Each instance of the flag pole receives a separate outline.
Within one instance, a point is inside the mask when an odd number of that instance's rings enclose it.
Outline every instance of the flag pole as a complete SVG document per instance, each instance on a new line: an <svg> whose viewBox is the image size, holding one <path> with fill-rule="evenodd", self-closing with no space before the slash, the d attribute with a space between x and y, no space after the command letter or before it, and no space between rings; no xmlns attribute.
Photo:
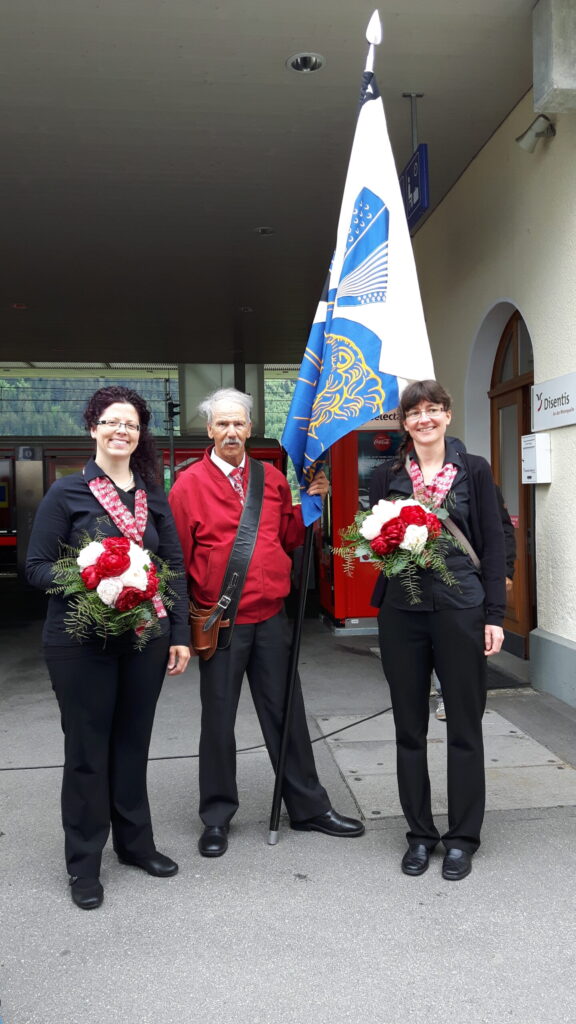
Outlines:
<svg viewBox="0 0 576 1024"><path fill-rule="evenodd" d="M292 644L288 669L282 735L276 771L276 777L270 818L268 844L273 845L278 844L282 791L291 725L302 631L307 591L313 548L312 544L314 527L312 523L306 529L301 568L296 615L294 620Z"/></svg>
<svg viewBox="0 0 576 1024"><path fill-rule="evenodd" d="M297 671L309 575L312 556L313 522L306 529L298 596L296 615L293 628L293 635L287 677L283 726L277 765L274 792L270 818L268 843L272 846L278 844L282 793L297 677ZM378 11L375 10L367 27L366 36L369 46L365 69L365 73L373 73L374 66L375 48L382 41L382 28ZM311 361L319 366L319 360L312 354Z"/></svg>

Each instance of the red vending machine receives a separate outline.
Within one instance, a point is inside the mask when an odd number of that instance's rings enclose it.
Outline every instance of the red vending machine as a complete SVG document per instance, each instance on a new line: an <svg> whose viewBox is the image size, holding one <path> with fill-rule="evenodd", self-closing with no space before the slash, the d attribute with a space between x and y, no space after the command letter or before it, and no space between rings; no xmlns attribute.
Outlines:
<svg viewBox="0 0 576 1024"><path fill-rule="evenodd" d="M357 560L353 576L345 575L342 559L332 553L332 548L340 545L340 530L351 524L357 511L369 509L369 482L373 471L382 461L394 459L402 435L400 431L396 415L392 412L384 414L347 435L331 447L329 455L331 498L325 502L319 539L319 585L321 609L334 631L368 635L377 633L376 620L377 610L370 605L370 599L376 580L376 571L370 563Z"/></svg>

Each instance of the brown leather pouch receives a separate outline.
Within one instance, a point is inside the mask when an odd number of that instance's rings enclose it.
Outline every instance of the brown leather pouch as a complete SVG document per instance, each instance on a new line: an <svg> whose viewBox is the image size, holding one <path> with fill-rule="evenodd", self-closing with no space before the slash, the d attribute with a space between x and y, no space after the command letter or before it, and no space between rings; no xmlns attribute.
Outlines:
<svg viewBox="0 0 576 1024"><path fill-rule="evenodd" d="M227 628L231 624L229 619L224 620L221 613L207 630L203 630L204 625L216 609L217 605L207 608L197 606L191 599L189 605L192 646L196 654L204 660L210 659L216 651L220 628Z"/></svg>

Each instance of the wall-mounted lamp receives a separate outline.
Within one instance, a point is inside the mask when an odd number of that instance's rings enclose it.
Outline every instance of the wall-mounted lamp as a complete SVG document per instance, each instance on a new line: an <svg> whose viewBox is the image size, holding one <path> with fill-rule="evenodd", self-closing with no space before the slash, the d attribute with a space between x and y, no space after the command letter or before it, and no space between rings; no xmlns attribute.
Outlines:
<svg viewBox="0 0 576 1024"><path fill-rule="evenodd" d="M553 124L546 115L540 114L532 123L525 132L515 139L518 146L527 152L533 153L540 138L553 138L556 134L556 130Z"/></svg>

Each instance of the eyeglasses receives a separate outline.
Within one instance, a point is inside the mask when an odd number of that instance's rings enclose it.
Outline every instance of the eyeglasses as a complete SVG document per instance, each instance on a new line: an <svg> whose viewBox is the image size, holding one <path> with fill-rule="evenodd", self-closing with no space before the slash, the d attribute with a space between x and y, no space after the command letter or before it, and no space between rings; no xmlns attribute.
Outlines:
<svg viewBox="0 0 576 1024"><path fill-rule="evenodd" d="M443 406L431 406L424 410L412 410L405 415L405 421L410 422L417 422L421 417L425 415L431 418L437 418L445 411Z"/></svg>
<svg viewBox="0 0 576 1024"><path fill-rule="evenodd" d="M121 421L117 419L99 419L96 424L106 426L113 430L117 430L118 428L123 427L128 431L138 433L140 430L140 426L134 422L128 421Z"/></svg>

